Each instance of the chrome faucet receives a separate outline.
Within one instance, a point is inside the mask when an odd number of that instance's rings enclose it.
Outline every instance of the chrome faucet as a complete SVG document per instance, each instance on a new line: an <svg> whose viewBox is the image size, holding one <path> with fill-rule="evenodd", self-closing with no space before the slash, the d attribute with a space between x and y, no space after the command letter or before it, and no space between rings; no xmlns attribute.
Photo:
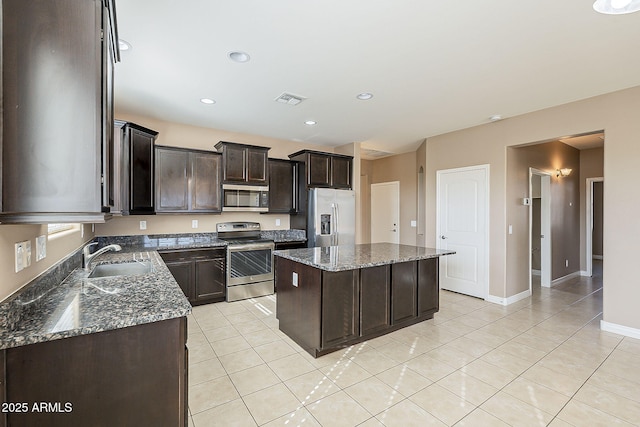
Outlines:
<svg viewBox="0 0 640 427"><path fill-rule="evenodd" d="M99 244L96 242L85 245L83 248L83 267L85 271L89 271L89 265L92 259L108 251L112 250L116 252L122 250L122 246L115 244L109 245L102 248L93 253L90 253L90 248L93 246Z"/></svg>

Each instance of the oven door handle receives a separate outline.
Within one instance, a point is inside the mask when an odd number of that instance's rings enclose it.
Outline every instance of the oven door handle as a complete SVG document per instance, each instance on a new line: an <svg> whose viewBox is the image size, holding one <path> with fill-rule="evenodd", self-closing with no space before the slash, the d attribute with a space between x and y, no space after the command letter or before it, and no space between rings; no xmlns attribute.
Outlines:
<svg viewBox="0 0 640 427"><path fill-rule="evenodd" d="M254 244L232 245L228 245L228 250L232 252L248 250L247 249L253 250L268 249L274 249L274 244L272 243L267 243L263 244Z"/></svg>

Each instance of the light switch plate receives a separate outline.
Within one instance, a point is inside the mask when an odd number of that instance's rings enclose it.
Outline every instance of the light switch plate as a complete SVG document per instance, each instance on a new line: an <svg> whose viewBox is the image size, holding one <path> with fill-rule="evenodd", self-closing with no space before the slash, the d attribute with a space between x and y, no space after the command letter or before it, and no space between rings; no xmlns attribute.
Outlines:
<svg viewBox="0 0 640 427"><path fill-rule="evenodd" d="M16 273L21 271L24 267L24 249L23 242L20 242L15 244L15 271Z"/></svg>
<svg viewBox="0 0 640 427"><path fill-rule="evenodd" d="M25 269L31 265L32 248L31 245L31 241L30 240L24 242L24 258L23 263Z"/></svg>
<svg viewBox="0 0 640 427"><path fill-rule="evenodd" d="M411 220L410 224L413 228L417 227L417 221L415 220Z"/></svg>
<svg viewBox="0 0 640 427"><path fill-rule="evenodd" d="M42 235L36 238L36 262L46 258L46 246L47 240L45 235Z"/></svg>
<svg viewBox="0 0 640 427"><path fill-rule="evenodd" d="M281 221L278 217L276 220L275 218L275 226L279 226L281 225Z"/></svg>
<svg viewBox="0 0 640 427"><path fill-rule="evenodd" d="M147 222L145 221L141 221L140 220L139 225L140 230L146 230L147 228Z"/></svg>
<svg viewBox="0 0 640 427"><path fill-rule="evenodd" d="M193 229L197 229L198 227L198 220L192 220L192 222L191 226Z"/></svg>

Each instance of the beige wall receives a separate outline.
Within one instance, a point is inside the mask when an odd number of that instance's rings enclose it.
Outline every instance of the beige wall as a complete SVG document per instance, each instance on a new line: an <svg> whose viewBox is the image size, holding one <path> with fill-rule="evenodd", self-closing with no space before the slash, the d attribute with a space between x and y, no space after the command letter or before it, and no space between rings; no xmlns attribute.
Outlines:
<svg viewBox="0 0 640 427"><path fill-rule="evenodd" d="M557 141L552 142L516 148L507 147L507 196L506 211L509 221L507 226L512 225L513 234L508 235L506 251L508 269L506 283L507 295L515 295L528 290L530 277L529 262L529 207L522 204L522 197L533 197L529 193L529 167L552 173L551 182L551 279L557 279L579 270L579 245L580 239L579 216L579 150ZM574 172L567 177L556 177L554 172L560 168L571 168ZM565 267L565 260L569 261L569 266Z"/></svg>
<svg viewBox="0 0 640 427"><path fill-rule="evenodd" d="M584 201L580 210L580 229L583 230L580 237L580 260L581 270L586 270L586 198L587 186L586 182L587 178L593 178L604 177L604 148L596 148L580 151L580 190L581 200ZM598 242L601 246L602 241Z"/></svg>
<svg viewBox="0 0 640 427"><path fill-rule="evenodd" d="M360 178L360 184L361 204L362 208L361 215L359 218L361 231L361 243L371 243L371 189L370 185L371 185L373 162L374 161L361 159Z"/></svg>
<svg viewBox="0 0 640 427"><path fill-rule="evenodd" d="M92 239L91 225L84 225L85 233L83 238L80 230L63 232L49 239L47 243L47 257L41 261L35 262L35 241L36 237L47 234L47 225L0 225L0 301L5 299L71 253L83 246L84 243ZM32 259L31 266L16 274L14 265L15 257L14 244L27 240L31 241L32 253Z"/></svg>
<svg viewBox="0 0 640 427"><path fill-rule="evenodd" d="M417 228L410 226L411 221L417 219L416 215L417 189L416 152L410 152L379 159L373 160L370 171L371 175L370 184L396 181L400 181L400 244L416 245Z"/></svg>
<svg viewBox="0 0 640 427"><path fill-rule="evenodd" d="M427 245L434 245L436 237L435 203L436 199L435 177L438 170L482 164L490 164L490 296L507 297L514 295L507 283L507 277L515 267L507 263L506 249L508 240L507 225L519 219L525 212L507 212L507 189L511 184L506 178L507 147L541 141L550 141L565 136L601 130L605 130L604 167L607 181L604 202L604 250L607 254L604 264L604 320L610 323L640 329L640 318L637 314L637 303L640 299L640 287L634 286L637 245L637 238L640 234L640 221L636 220L640 207L640 197L634 197L636 183L640 181L640 169L636 164L640 154L640 122L636 117L640 107L640 86L583 100L427 139ZM615 217L608 214L615 211Z"/></svg>

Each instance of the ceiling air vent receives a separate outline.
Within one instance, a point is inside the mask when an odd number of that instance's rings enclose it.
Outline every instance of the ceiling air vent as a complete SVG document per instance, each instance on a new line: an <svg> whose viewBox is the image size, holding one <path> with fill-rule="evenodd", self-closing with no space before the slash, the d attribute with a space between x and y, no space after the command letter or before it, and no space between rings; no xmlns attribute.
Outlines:
<svg viewBox="0 0 640 427"><path fill-rule="evenodd" d="M275 99L278 102L290 105L297 105L307 98L297 95L295 95L287 93L283 93Z"/></svg>
<svg viewBox="0 0 640 427"><path fill-rule="evenodd" d="M360 152L362 158L369 159L369 160L381 158L391 156L395 153L391 153L374 149L361 147Z"/></svg>

